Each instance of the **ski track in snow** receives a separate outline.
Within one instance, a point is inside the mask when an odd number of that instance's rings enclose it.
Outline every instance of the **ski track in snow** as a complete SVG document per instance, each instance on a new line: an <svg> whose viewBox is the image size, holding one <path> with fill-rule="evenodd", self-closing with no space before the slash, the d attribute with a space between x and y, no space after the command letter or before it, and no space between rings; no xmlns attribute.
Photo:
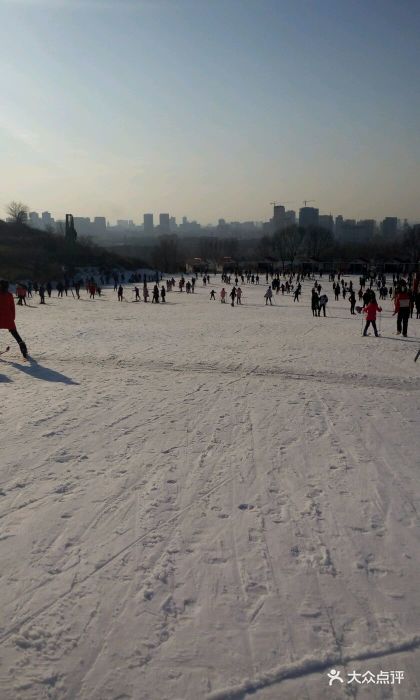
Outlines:
<svg viewBox="0 0 420 700"><path fill-rule="evenodd" d="M168 305L119 304L111 289L103 299L79 304L70 297L37 312L18 307L18 326L37 362L22 364L14 346L0 361L3 435L0 476L0 700L238 700L253 696L258 700L316 700L347 697L412 699L420 697L418 564L419 550L418 366L413 363L420 321L410 320L408 341L395 337L389 302L384 302L381 339L360 337L360 316L350 317L347 301L334 302L326 279L329 318L312 319L308 282L299 306L289 297L276 296L272 309L262 304L265 285L247 286L242 309L209 301L209 290L199 285L194 295L168 294ZM329 688L326 673L333 665L343 672L403 669L406 677L401 686Z"/></svg>

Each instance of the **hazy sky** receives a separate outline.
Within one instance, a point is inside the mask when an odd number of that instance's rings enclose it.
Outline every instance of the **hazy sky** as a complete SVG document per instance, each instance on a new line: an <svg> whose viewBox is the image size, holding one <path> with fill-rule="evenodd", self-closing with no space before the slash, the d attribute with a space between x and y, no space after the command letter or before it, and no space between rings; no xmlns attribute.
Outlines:
<svg viewBox="0 0 420 700"><path fill-rule="evenodd" d="M24 200L33 210L50 210L57 218L66 214L142 220L143 212L166 212L207 223L218 219L267 220L271 214L270 201L290 202L287 207L298 209L307 198L323 212L359 218L393 216L420 221L420 0L0 0L0 52L1 80L0 138L1 208L12 199Z"/></svg>

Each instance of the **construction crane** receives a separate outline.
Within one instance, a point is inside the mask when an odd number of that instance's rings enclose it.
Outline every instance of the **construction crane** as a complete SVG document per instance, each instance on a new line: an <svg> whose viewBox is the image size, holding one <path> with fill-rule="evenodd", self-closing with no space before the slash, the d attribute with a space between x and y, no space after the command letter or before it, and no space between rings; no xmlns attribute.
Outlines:
<svg viewBox="0 0 420 700"><path fill-rule="evenodd" d="M307 203L310 202L314 202L317 200L303 200L304 205L306 208Z"/></svg>
<svg viewBox="0 0 420 700"><path fill-rule="evenodd" d="M270 205L274 206L278 205L282 205L288 203L294 203L291 201L284 201L282 202L270 202Z"/></svg>

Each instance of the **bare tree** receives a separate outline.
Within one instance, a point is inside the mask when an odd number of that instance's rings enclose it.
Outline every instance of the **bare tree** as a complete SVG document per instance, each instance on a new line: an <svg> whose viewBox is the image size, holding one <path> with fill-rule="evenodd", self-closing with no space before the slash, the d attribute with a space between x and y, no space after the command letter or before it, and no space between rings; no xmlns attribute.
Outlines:
<svg viewBox="0 0 420 700"><path fill-rule="evenodd" d="M158 243L153 249L152 253L153 263L156 268L164 272L172 272L177 271L179 254L178 251L178 238L176 234L164 234L158 238Z"/></svg>
<svg viewBox="0 0 420 700"><path fill-rule="evenodd" d="M280 261L281 259L283 271L284 272L286 260L288 259L287 235L284 230L278 230L273 234L272 243L274 253Z"/></svg>
<svg viewBox="0 0 420 700"><path fill-rule="evenodd" d="M12 201L6 208L7 213L12 223L21 225L27 222L29 210L28 206L22 203L23 202Z"/></svg>
<svg viewBox="0 0 420 700"><path fill-rule="evenodd" d="M418 266L420 261L420 225L416 225L407 228L404 234L403 242L405 247L408 251L410 255L412 261Z"/></svg>
<svg viewBox="0 0 420 700"><path fill-rule="evenodd" d="M312 258L319 260L325 253L328 249L332 247L334 241L333 234L328 230L322 227L314 226L308 228L305 234L304 243L307 254Z"/></svg>
<svg viewBox="0 0 420 700"><path fill-rule="evenodd" d="M294 261L301 247L305 233L303 228L295 225L287 228L282 232L284 234L286 251L286 259L291 261L290 262L293 270Z"/></svg>

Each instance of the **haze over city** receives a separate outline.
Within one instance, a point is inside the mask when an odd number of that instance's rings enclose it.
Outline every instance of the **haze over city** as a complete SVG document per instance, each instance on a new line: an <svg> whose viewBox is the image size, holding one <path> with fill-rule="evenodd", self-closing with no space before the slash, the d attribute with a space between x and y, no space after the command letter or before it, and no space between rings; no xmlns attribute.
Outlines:
<svg viewBox="0 0 420 700"><path fill-rule="evenodd" d="M98 213L111 220L139 217L139 211L169 211L179 219L186 214L204 224L223 218L230 220L267 220L271 214L270 200L287 202L297 210L305 197L321 210L358 218L419 218L418 188L420 145L418 132L419 94L419 3L387 0L349 3L324 0L314 3L291 0L168 1L0 0L2 83L2 113L0 119L0 165L3 172L2 203L19 198L35 211L48 207L58 219L68 210L81 217Z"/></svg>

